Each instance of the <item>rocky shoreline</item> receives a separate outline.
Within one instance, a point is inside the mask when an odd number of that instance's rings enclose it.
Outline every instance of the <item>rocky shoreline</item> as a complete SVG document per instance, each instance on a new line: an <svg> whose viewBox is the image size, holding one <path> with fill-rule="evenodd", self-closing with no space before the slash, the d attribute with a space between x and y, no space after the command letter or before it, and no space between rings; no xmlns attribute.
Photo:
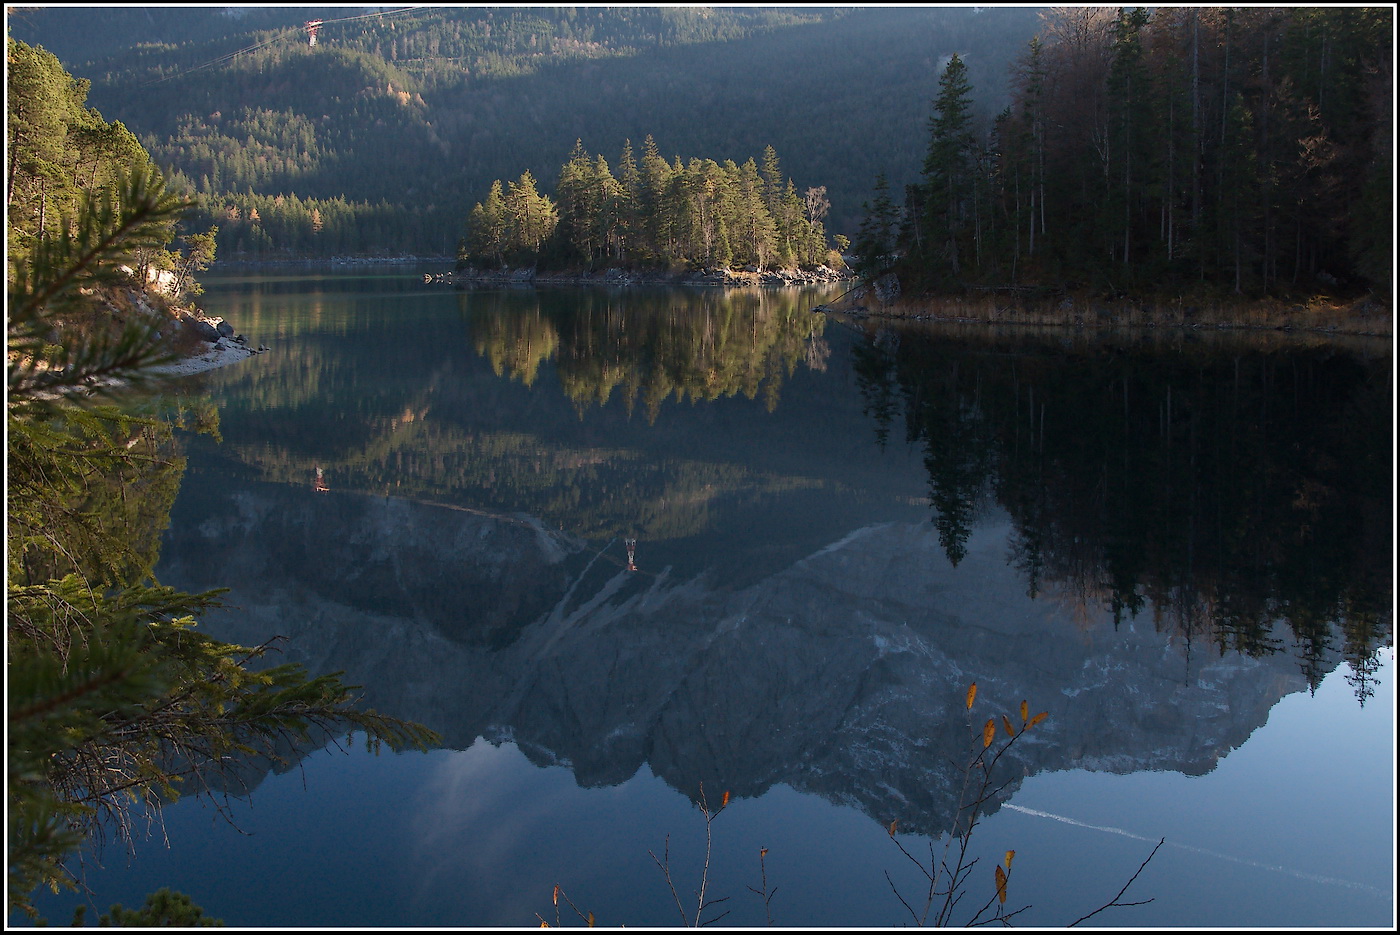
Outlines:
<svg viewBox="0 0 1400 935"><path fill-rule="evenodd" d="M162 335L176 347L186 347L193 343L194 351L182 354L176 361L154 368L155 372L169 376L182 376L202 372L235 363L271 350L265 345L251 347L246 339L231 323L220 317L209 317L198 311L185 309L178 312L170 327L163 329Z"/></svg>
<svg viewBox="0 0 1400 935"><path fill-rule="evenodd" d="M203 372L232 364L266 352L269 348L261 347L255 349L236 342L221 341L206 345L204 349L192 355L182 357L174 362L153 368L156 373L167 376L185 376Z"/></svg>

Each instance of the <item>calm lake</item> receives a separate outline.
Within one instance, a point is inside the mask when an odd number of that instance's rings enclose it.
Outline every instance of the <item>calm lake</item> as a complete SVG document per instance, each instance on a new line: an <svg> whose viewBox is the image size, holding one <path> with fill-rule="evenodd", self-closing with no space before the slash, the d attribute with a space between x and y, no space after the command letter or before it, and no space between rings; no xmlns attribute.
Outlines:
<svg viewBox="0 0 1400 935"><path fill-rule="evenodd" d="M1166 841L1121 900L1086 924L1113 926L1391 926L1394 922L1393 365L1390 342L1221 333L1119 334L853 323L809 311L842 290L455 289L392 271L208 276L203 305L271 352L189 382L219 407L222 435L187 438L188 466L163 545L160 581L191 590L228 586L228 607L202 624L211 635L248 645L286 636L281 657L364 686L365 704L438 730L441 750L375 756L341 742L247 771L251 793L177 803L134 855L109 847L87 871L98 911L169 885L230 926L554 926L554 887L602 926L674 926L682 921L658 857L693 920L707 837L700 801L716 809L706 891L721 925L896 926L924 904L916 858L942 854L986 719L1049 712L1003 756L996 795L970 840L975 864L954 922L995 900L994 866L1015 849L1006 907L1021 926L1063 926L1110 902L1162 839ZM40 900L51 923L66 924L77 896ZM561 924L583 923L561 898Z"/></svg>

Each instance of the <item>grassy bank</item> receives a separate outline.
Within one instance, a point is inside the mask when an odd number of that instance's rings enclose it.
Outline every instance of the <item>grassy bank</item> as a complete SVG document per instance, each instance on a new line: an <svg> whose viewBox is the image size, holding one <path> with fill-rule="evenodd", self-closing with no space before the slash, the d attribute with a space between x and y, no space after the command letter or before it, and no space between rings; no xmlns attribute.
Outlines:
<svg viewBox="0 0 1400 935"><path fill-rule="evenodd" d="M1087 327L1126 327L1302 331L1392 337L1393 306L1372 296L1349 298L1326 296L1290 299L1250 299L1186 296L1138 298L1065 293L1049 294L1004 290L971 292L960 296L898 296L885 301L863 286L850 292L832 308L856 316L916 320Z"/></svg>

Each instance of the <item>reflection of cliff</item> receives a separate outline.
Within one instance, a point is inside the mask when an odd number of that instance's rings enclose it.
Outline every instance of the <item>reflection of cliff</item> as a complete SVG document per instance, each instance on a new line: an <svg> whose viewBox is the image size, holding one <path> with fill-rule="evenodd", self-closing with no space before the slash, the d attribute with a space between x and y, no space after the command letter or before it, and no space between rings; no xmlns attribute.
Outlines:
<svg viewBox="0 0 1400 935"><path fill-rule="evenodd" d="M927 523L868 525L747 587L727 589L712 577L626 572L619 543L599 555L532 520L416 505L388 498L261 487L201 498L177 526L161 579L184 588L230 585L232 609L205 622L212 635L246 644L288 635L288 657L319 671L345 670L349 681L365 685L369 705L431 725L456 748L481 736L514 740L537 761L570 763L581 785L622 783L644 763L677 788L693 795L700 781L752 796L778 782L858 806L883 822L896 817L912 831L945 827L958 794L954 769L969 737L959 701L972 678L986 702L1010 713L1023 698L1052 715L1021 750L1017 769L1166 769L1203 773L1265 721L1272 704L1306 684L1290 660L1215 653L1129 621L1116 629L1102 611L1087 629L1065 619L1055 603L1027 598L1005 561L1004 528L974 533L955 573Z"/></svg>
<svg viewBox="0 0 1400 935"><path fill-rule="evenodd" d="M903 410L907 439L922 449L940 540L950 560L958 562L978 506L992 496L1014 519L1016 561L1032 594L1052 583L1093 617L1101 607L1122 621L1150 608L1165 625L1195 639L1257 655L1294 650L1315 686L1336 644L1344 647L1360 697L1368 695L1367 673L1378 647L1391 641L1391 366L1388 350L1368 358L1331 345L1263 348L1258 340L1072 340L1031 336L908 331L878 334L855 351L862 390L882 442L897 411ZM1287 620L1292 640L1277 640L1273 624Z"/></svg>

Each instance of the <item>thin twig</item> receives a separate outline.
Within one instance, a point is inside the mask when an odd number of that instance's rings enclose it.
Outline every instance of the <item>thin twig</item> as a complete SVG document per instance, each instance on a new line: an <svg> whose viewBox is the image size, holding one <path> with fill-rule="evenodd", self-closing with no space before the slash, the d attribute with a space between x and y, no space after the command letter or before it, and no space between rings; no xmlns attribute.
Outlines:
<svg viewBox="0 0 1400 935"><path fill-rule="evenodd" d="M1152 898L1130 903L1119 903L1118 901L1128 889L1155 855L1166 839L1162 838L1128 881L1124 885L1111 901L1072 923L1068 927L1076 926L1080 923L1085 921L1107 908L1143 905L1152 901Z"/></svg>
<svg viewBox="0 0 1400 935"><path fill-rule="evenodd" d="M774 923L770 906L771 900L776 893L777 887L769 891L766 879L766 855L768 850L766 847L759 850L762 890L756 889L750 885L748 889L760 897L764 904L766 920L766 924L771 927Z"/></svg>
<svg viewBox="0 0 1400 935"><path fill-rule="evenodd" d="M665 860L657 858L653 851L647 851L653 860L661 870L669 887L682 921L682 927L686 927L689 923L681 901L675 887L669 868L669 834L666 835L663 852Z"/></svg>
<svg viewBox="0 0 1400 935"><path fill-rule="evenodd" d="M890 876L888 870L884 871L885 876L897 898L905 907L910 913L911 917L916 925L922 925L922 921L918 915L901 894Z"/></svg>

